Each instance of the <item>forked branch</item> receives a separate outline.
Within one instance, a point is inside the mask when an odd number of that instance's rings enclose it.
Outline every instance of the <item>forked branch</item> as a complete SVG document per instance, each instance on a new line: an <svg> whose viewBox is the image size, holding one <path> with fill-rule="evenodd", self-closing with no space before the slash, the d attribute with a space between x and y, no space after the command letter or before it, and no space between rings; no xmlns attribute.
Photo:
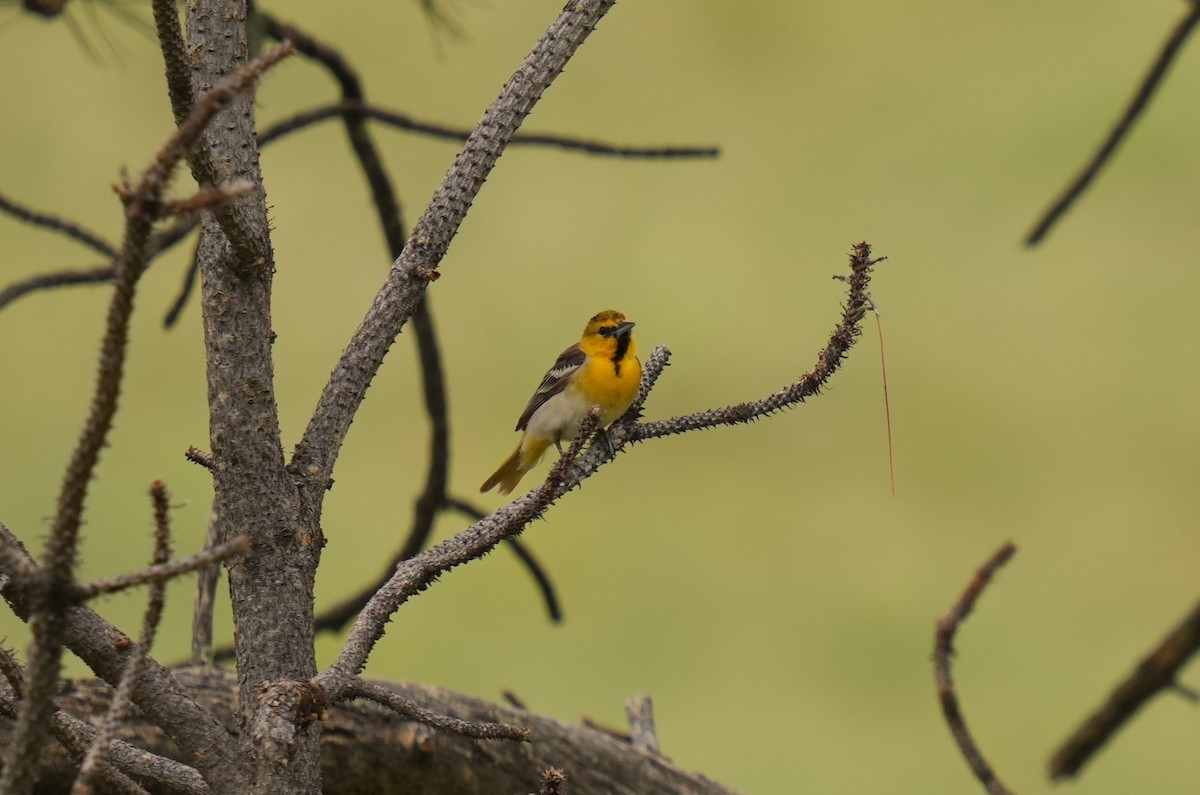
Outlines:
<svg viewBox="0 0 1200 795"><path fill-rule="evenodd" d="M386 585L377 591L357 619L337 660L316 679L332 700L340 699L365 665L370 652L381 637L390 618L401 605L433 583L442 573L487 553L505 539L519 535L527 525L631 443L664 435L747 421L770 414L817 394L838 367L859 333L869 300L868 289L872 267L881 260L872 258L868 243L857 244L851 257L851 274L845 279L850 293L841 318L815 368L779 392L754 402L642 425L636 422L653 385L666 366L670 353L664 346L655 349L645 365L640 389L630 409L606 431L607 443L590 445L584 453L582 445L596 430L596 408L588 415L569 450L555 463L543 484L468 528L412 558L400 563Z"/></svg>

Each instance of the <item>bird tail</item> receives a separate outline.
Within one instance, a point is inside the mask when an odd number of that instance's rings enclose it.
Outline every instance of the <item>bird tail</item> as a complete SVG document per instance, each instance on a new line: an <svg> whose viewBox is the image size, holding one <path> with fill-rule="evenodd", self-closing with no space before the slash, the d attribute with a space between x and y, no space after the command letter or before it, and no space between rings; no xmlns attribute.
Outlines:
<svg viewBox="0 0 1200 795"><path fill-rule="evenodd" d="M524 475L536 465L550 444L549 440L533 439L524 438L514 451L484 483L480 488L481 493L489 491L498 485L498 492L502 495L509 494L515 487Z"/></svg>

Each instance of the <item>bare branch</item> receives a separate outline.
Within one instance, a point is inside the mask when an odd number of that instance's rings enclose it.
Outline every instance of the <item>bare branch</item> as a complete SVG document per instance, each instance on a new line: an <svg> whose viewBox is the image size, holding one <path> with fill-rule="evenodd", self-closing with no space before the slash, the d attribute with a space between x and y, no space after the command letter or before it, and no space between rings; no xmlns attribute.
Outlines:
<svg viewBox="0 0 1200 795"><path fill-rule="evenodd" d="M544 483L521 498L467 529L400 564L387 584L376 592L358 617L336 661L316 678L332 700L339 700L351 681L360 674L370 653L383 634L387 623L400 605L432 584L442 573L485 554L505 538L517 535L535 518L540 515L564 493L579 482L565 480L565 475L576 461L586 441L597 431L599 412L594 406L580 425L572 444L551 469Z"/></svg>
<svg viewBox="0 0 1200 795"><path fill-rule="evenodd" d="M1176 687L1178 673L1200 647L1200 603L1152 650L1139 663L1133 672L1113 690L1106 700L1061 744L1049 763L1049 771L1052 778L1057 779L1075 776L1095 753L1105 745L1117 730L1129 720L1156 694Z"/></svg>
<svg viewBox="0 0 1200 795"><path fill-rule="evenodd" d="M694 430L749 422L772 414L781 409L795 405L817 394L836 370L861 332L861 322L870 305L868 290L872 268L884 258L872 259L870 245L862 242L856 245L850 259L851 273L846 280L850 288L842 319L833 332L827 346L819 355L816 367L793 383L762 399L724 408L704 411L684 416L633 426L621 441L639 441ZM628 416L637 417L646 395L639 393L639 397L628 412ZM645 393L653 381L643 381Z"/></svg>
<svg viewBox="0 0 1200 795"><path fill-rule="evenodd" d="M414 312L470 206L516 130L597 23L613 4L613 0L571 0L501 91L467 141L426 210L332 374L292 459L291 472L308 480L311 501L320 501L344 438L372 380L394 340Z"/></svg>
<svg viewBox="0 0 1200 795"><path fill-rule="evenodd" d="M184 277L179 290L163 318L163 327L169 329L177 323L196 285L200 271L200 265L198 255L198 244L193 249L192 257L184 273Z"/></svg>
<svg viewBox="0 0 1200 795"><path fill-rule="evenodd" d="M85 269L70 269L35 275L11 284L0 291L0 309L4 308L18 299L33 292L65 286L88 285L101 284L111 282L115 270L111 265Z"/></svg>
<svg viewBox="0 0 1200 795"><path fill-rule="evenodd" d="M152 4L156 30L164 60L169 95L176 124L182 127L196 101L191 81L190 63L175 0L153 0ZM251 232L248 221L242 215L237 204L218 201L209 206L221 229L236 251L241 252L251 261L263 260L266 256L258 237ZM189 152L187 158L192 174L202 188L211 188L221 183L220 171L212 161L211 151L197 146ZM246 193L254 189L254 184L247 184Z"/></svg>
<svg viewBox="0 0 1200 795"><path fill-rule="evenodd" d="M641 694L630 698L625 705L626 714L630 729L630 741L635 747L655 755L661 755L655 724L652 699L647 694Z"/></svg>
<svg viewBox="0 0 1200 795"><path fill-rule="evenodd" d="M134 700L146 715L171 738L187 759L206 775L214 775L236 769L242 764L229 735L212 713L197 704L192 693L180 686L166 670L153 661L148 661L138 682ZM78 605L67 612L65 644L105 681L114 686L118 684L131 655L137 652L137 646L129 638L87 607ZM27 622L30 618L29 588L11 580L0 584L0 592L18 616ZM189 778L182 766L172 764L170 771L157 767L158 773L148 775L155 781L159 776L176 777L180 776L195 783L200 775ZM115 760L122 764L120 755L123 744L114 745ZM152 757L139 751L132 751L136 758ZM7 529L0 526L0 533L8 535ZM181 787L185 791L192 791L193 787Z"/></svg>
<svg viewBox="0 0 1200 795"><path fill-rule="evenodd" d="M264 129L259 136L259 145L265 145L291 133L320 122L335 118L356 115L374 120L395 128L424 134L445 140L460 142L466 141L470 134L469 130L418 120L407 114L372 105L363 101L345 99L341 102L315 108L280 121ZM510 146L544 146L589 154L634 158L666 159L693 158L715 158L721 153L718 147L668 146L627 146L552 134L516 133L510 142Z"/></svg>
<svg viewBox="0 0 1200 795"><path fill-rule="evenodd" d="M72 795L90 795L92 779L97 775L101 762L107 758L118 727L130 710L135 686L148 653L154 642L164 608L166 579L151 581L140 642L135 653L130 657L96 737L89 747L72 788ZM152 566L164 565L170 558L169 496L164 481L156 480L150 485L155 518L154 551L151 562Z"/></svg>
<svg viewBox="0 0 1200 795"><path fill-rule="evenodd" d="M938 621L935 642L934 658L939 697L945 718L958 745L973 772L991 795L1011 795L1011 791L1004 786L983 756L967 728L959 706L951 676L949 659L953 651L953 639L959 627L972 610L975 603L998 569L1010 559L1017 549L1012 543L1006 543L978 570L958 601L945 616Z"/></svg>
<svg viewBox="0 0 1200 795"><path fill-rule="evenodd" d="M383 634L386 623L400 605L429 586L441 574L494 548L501 540L519 535L528 523L541 515L556 501L613 458L626 444L664 435L746 421L767 415L817 394L840 363L859 334L867 303L867 293L872 267L881 260L872 258L869 244L858 243L851 258L851 275L845 279L850 289L842 320L835 328L827 347L819 354L817 366L788 387L761 400L726 409L712 410L670 420L641 424L636 423L651 388L667 364L670 352L662 345L654 350L645 365L639 391L629 410L606 431L607 444L591 445L585 455L581 455L582 444L595 429L595 408L581 427L570 449L554 465L542 485L451 538L398 565L388 583L378 590L361 612L337 660L317 678L335 699L349 678L360 673L373 646Z"/></svg>
<svg viewBox="0 0 1200 795"><path fill-rule="evenodd" d="M563 616L554 585L542 565L519 537L505 538L505 543L514 553L533 579L545 603L548 615L551 621L557 623L562 621ZM450 497L446 500L446 507L457 511L477 521L484 519L488 514L466 500Z"/></svg>
<svg viewBox="0 0 1200 795"><path fill-rule="evenodd" d="M532 737L529 729L510 724L467 721L432 711L394 691L357 677L344 692L341 700L366 699L386 707L403 716L446 733L481 740L500 740L520 742L530 741Z"/></svg>
<svg viewBox="0 0 1200 795"><path fill-rule="evenodd" d="M1026 245L1034 246L1041 242L1061 218L1084 193L1098 174L1111 159L1138 119L1142 116L1178 54L1200 21L1200 2L1189 0L1190 8L1171 33L1137 90L1132 100L1092 158L1058 198L1045 212L1025 240Z"/></svg>
<svg viewBox="0 0 1200 795"><path fill-rule="evenodd" d="M213 470L215 465L212 454L199 449L194 446L189 446L185 453L185 458L190 461L208 470Z"/></svg>
<svg viewBox="0 0 1200 795"><path fill-rule="evenodd" d="M194 604L192 632L192 663L213 663L213 617L216 589L220 576L220 566L214 562L201 569L198 579L196 598ZM210 515L207 530L205 549L215 548L219 542L218 526L214 515Z"/></svg>
<svg viewBox="0 0 1200 795"><path fill-rule="evenodd" d="M60 232L66 236L90 248L108 259L116 259L121 255L114 246L102 237L76 223L51 214L38 212L0 195L0 211L33 225Z"/></svg>
<svg viewBox="0 0 1200 795"><path fill-rule="evenodd" d="M101 595L114 593L132 587L148 583L152 585L163 583L194 571L217 564L247 552L252 544L248 536L238 536L228 541L217 544L183 560L158 564L142 570L119 575L76 587L75 593L79 599L88 599Z"/></svg>
<svg viewBox="0 0 1200 795"><path fill-rule="evenodd" d="M104 284L112 281L116 270L112 265L78 269L73 268L36 275L14 282L0 291L0 311L21 297L34 292L67 286ZM195 227L196 222L195 218L182 218L170 226L152 236L146 248L146 266L155 257L172 247Z"/></svg>
<svg viewBox="0 0 1200 795"><path fill-rule="evenodd" d="M144 794L145 790L128 777L134 776L156 782L184 795L206 795L209 789L194 769L114 739L110 745L111 763L101 760L98 769L99 777L119 792ZM76 760L82 760L99 733L93 726L59 709L53 715L51 729L61 744L71 752ZM20 698L23 687L23 672L12 653L0 646L0 671L8 682L14 698ZM11 718L16 717L17 707L0 685L0 712Z"/></svg>

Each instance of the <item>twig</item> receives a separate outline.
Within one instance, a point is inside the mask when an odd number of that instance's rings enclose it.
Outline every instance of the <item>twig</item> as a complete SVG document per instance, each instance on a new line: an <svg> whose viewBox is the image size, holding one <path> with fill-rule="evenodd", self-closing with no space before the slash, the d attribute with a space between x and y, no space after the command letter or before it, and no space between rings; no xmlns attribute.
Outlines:
<svg viewBox="0 0 1200 795"><path fill-rule="evenodd" d="M150 753L118 740L112 740L110 762L101 761L99 772L103 780L118 791L143 794L146 791L128 777L133 776L150 780L185 795L207 795L207 786L194 769L182 764ZM99 733L92 725L58 709L53 715L51 728L56 738L77 760L81 761ZM19 664L10 651L0 646L0 672L8 682L14 697L21 698L24 676ZM0 686L0 710L10 718L15 717L17 710L16 704L7 701Z"/></svg>
<svg viewBox="0 0 1200 795"><path fill-rule="evenodd" d="M1082 195L1113 155L1143 113L1164 79L1172 63L1200 21L1200 2L1189 0L1191 8L1174 28L1137 90L1132 100L1092 158L1058 198L1045 212L1025 240L1026 245L1034 246L1041 242L1060 219Z"/></svg>
<svg viewBox="0 0 1200 795"><path fill-rule="evenodd" d="M10 284L0 291L0 309L4 308L18 299L33 292L65 286L90 285L111 282L114 272L112 265L85 269L71 269L35 275Z"/></svg>
<svg viewBox="0 0 1200 795"><path fill-rule="evenodd" d="M950 671L950 657L953 652L953 639L959 627L972 610L976 601L997 570L1007 562L1017 550L1010 541L1005 544L978 570L958 601L945 616L938 621L935 639L934 659L939 697L944 715L956 742L972 771L991 795L1011 795L1011 791L1004 786L983 756L970 733L960 710Z"/></svg>
<svg viewBox="0 0 1200 795"><path fill-rule="evenodd" d="M851 274L844 280L850 288L842 319L835 328L825 349L820 352L816 367L792 383L763 399L719 409L713 409L664 420L629 426L620 423L616 433L609 432L615 443L635 442L699 429L750 422L767 416L817 395L837 369L861 332L861 322L869 306L868 289L872 268L885 258L872 258L869 244L862 242L856 244L850 258ZM653 379L643 379L643 388L627 415L636 418ZM652 356L646 367L655 379L666 363L666 356L660 360Z"/></svg>
<svg viewBox="0 0 1200 795"><path fill-rule="evenodd" d="M421 133L445 140L461 142L468 138L470 130L421 121L403 113L372 105L363 101L346 99L341 102L316 108L274 123L259 134L259 144L263 145L308 126L334 118L357 115L377 121L399 129ZM634 158L666 159L679 158L713 158L720 155L718 147L668 146L628 146L550 134L516 133L510 142L512 146L545 146L590 154Z"/></svg>
<svg viewBox="0 0 1200 795"><path fill-rule="evenodd" d="M1152 650L1142 659L1133 672L1112 691L1108 697L1060 746L1049 763L1050 776L1055 779L1075 776L1095 753L1106 744L1115 732L1135 715L1139 709L1158 693L1175 687L1177 674L1200 647L1200 603Z"/></svg>
<svg viewBox="0 0 1200 795"><path fill-rule="evenodd" d="M656 731L652 700L649 695L641 694L632 697L625 703L625 708L627 719L630 729L630 741L633 746L654 755L662 755Z"/></svg>
<svg viewBox="0 0 1200 795"><path fill-rule="evenodd" d="M147 609L144 617L140 643L128 662L95 738L88 749L71 790L72 795L90 795L91 782L97 774L100 763L107 758L118 727L130 710L135 686L148 653L154 642L164 608L166 579L154 579L150 584ZM171 556L169 516L169 496L164 482L156 479L151 486L155 522L154 549L151 562L152 567L165 565Z"/></svg>
<svg viewBox="0 0 1200 795"><path fill-rule="evenodd" d="M182 560L157 564L142 570L118 575L91 583L77 586L74 593L79 599L89 599L101 595L114 593L132 587L148 583L152 585L165 582L185 574L214 565L247 552L250 547L250 539L246 536L237 536L231 540L209 547L190 557Z"/></svg>
<svg viewBox="0 0 1200 795"><path fill-rule="evenodd" d="M562 795L562 785L566 782L567 777L563 771L554 767L550 767L542 772L541 787L539 790L539 795Z"/></svg>
<svg viewBox="0 0 1200 795"><path fill-rule="evenodd" d="M0 291L0 310L22 297L33 292L67 286L104 284L112 281L116 270L111 264L92 268L76 269L66 269L32 276L12 283ZM173 224L152 236L146 248L146 268L152 259L173 246L195 227L196 218L180 218Z"/></svg>
<svg viewBox="0 0 1200 795"><path fill-rule="evenodd" d="M598 411L594 406L581 425L570 447L554 465L543 484L509 505L454 536L401 563L387 584L377 591L359 615L338 657L333 664L318 676L317 680L333 700L339 699L347 686L362 670L370 653L383 634L387 621L403 603L429 586L444 572L483 555L507 537L518 535L528 524L575 484L564 478L598 425Z"/></svg>
<svg viewBox="0 0 1200 795"><path fill-rule="evenodd" d="M152 0L155 27L164 61L169 95L176 124L182 126L196 103L192 86L190 62L175 0ZM247 221L241 214L237 203L216 202L210 207L223 233L236 251L252 264L267 257L261 242L250 230ZM213 161L209 148L197 147L188 152L187 160L193 176L203 189L218 186L222 182L221 171ZM255 185L247 183L247 191L254 191Z"/></svg>
<svg viewBox="0 0 1200 795"><path fill-rule="evenodd" d="M117 259L120 255L116 248L101 236L76 223L51 214L38 212L22 205L0 194L0 211L33 225L60 232L66 236L90 248L108 259Z"/></svg>
<svg viewBox="0 0 1200 795"><path fill-rule="evenodd" d="M184 454L186 459L210 471L214 469L215 464L214 459L211 453L199 449L194 446L189 446Z"/></svg>
<svg viewBox="0 0 1200 795"><path fill-rule="evenodd" d="M214 661L213 648L213 619L216 589L220 576L220 566L215 562L199 570L196 598L194 604L192 631L192 661L197 664L204 663L210 664ZM216 547L219 541L218 528L215 516L210 515L208 523L205 548L210 549Z"/></svg>
<svg viewBox="0 0 1200 795"><path fill-rule="evenodd" d="M179 290L163 318L163 327L168 329L173 328L178 321L197 283L200 270L200 265L198 256L199 240L192 250L192 255L184 273L184 277Z"/></svg>
<svg viewBox="0 0 1200 795"><path fill-rule="evenodd" d="M432 711L397 693L373 683L356 678L343 692L341 700L366 699L386 707L402 716L447 733L482 740L498 740L524 742L532 740L531 731L523 727L500 723L473 722L451 717Z"/></svg>

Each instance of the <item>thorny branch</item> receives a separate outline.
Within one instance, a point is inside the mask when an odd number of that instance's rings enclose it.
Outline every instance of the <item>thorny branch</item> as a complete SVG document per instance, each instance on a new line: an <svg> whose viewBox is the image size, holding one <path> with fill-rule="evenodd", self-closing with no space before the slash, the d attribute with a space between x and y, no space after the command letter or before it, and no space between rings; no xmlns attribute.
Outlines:
<svg viewBox="0 0 1200 795"><path fill-rule="evenodd" d="M850 259L849 294L843 313L814 369L780 391L758 401L653 423L638 424L645 399L670 358L667 348L657 347L646 362L639 391L629 410L606 431L608 444L591 444L584 454L581 447L595 429L595 408L583 424L569 450L554 464L545 481L537 488L452 537L399 564L388 583L378 590L358 617L336 661L316 678L332 699L339 698L363 667L376 642L380 639L391 616L404 602L421 592L448 570L486 554L504 539L519 535L531 521L541 516L555 502L612 459L628 444L674 433L748 421L768 415L817 394L838 367L859 333L869 300L868 287L873 266L882 260L872 258L869 244L863 242L856 245Z"/></svg>
<svg viewBox="0 0 1200 795"><path fill-rule="evenodd" d="M526 728L509 724L469 721L451 717L428 709L394 691L357 677L344 691L344 700L365 699L382 705L402 716L447 733L480 740L500 740L516 742L524 742L532 739L531 732Z"/></svg>
<svg viewBox="0 0 1200 795"><path fill-rule="evenodd" d="M438 277L436 270L475 198L511 138L548 87L615 0L571 1L508 81L468 139L418 223L329 380L290 463L293 474L308 481L309 499L319 505L345 436L373 378L395 338L418 307L429 282Z"/></svg>
<svg viewBox="0 0 1200 795"><path fill-rule="evenodd" d="M1040 243L1057 223L1082 195L1103 168L1111 159L1136 122L1143 114L1157 90L1164 80L1171 65L1200 21L1200 0L1189 0L1191 7L1170 34L1128 106L1091 159L1063 192L1044 213L1026 239L1026 245L1034 246Z"/></svg>
<svg viewBox="0 0 1200 795"><path fill-rule="evenodd" d="M124 367L129 325L136 284L145 267L146 250L154 222L161 213L161 199L173 170L216 112L291 50L283 46L247 64L205 95L133 186L123 191L127 218L124 244L116 266L113 294L106 321L97 380L88 417L65 474L57 508L38 580L30 591L30 622L34 629L30 650L28 684L13 740L7 751L0 790L15 795L31 791L36 782L36 759L52 713L64 640L67 633L67 603L62 598L72 590L79 528L88 487L116 411Z"/></svg>
<svg viewBox="0 0 1200 795"><path fill-rule="evenodd" d="M991 795L1011 795L1011 791L1004 786L984 757L970 733L960 710L950 671L950 657L953 652L953 641L958 628L970 613L979 597L998 569L1008 561L1017 550L1011 542L1005 544L978 570L958 601L945 616L938 621L935 639L934 658L938 693L944 715L954 738L972 771Z"/></svg>
<svg viewBox="0 0 1200 795"><path fill-rule="evenodd" d="M1139 709L1158 693L1176 686L1178 673L1200 647L1200 603L1152 650L1145 656L1130 675L1116 687L1102 704L1063 742L1050 760L1049 771L1052 778L1059 779L1075 776L1096 752L1105 745L1117 730L1134 716Z"/></svg>
<svg viewBox="0 0 1200 795"><path fill-rule="evenodd" d="M159 579L150 582L148 602L138 649L130 658L97 734L89 747L72 788L72 795L90 795L92 779L96 776L101 763L107 759L118 727L130 710L135 686L148 654L153 645L161 619L165 600L166 580ZM151 566L164 565L170 558L169 496L165 484L157 479L151 486L155 522L154 549Z"/></svg>

